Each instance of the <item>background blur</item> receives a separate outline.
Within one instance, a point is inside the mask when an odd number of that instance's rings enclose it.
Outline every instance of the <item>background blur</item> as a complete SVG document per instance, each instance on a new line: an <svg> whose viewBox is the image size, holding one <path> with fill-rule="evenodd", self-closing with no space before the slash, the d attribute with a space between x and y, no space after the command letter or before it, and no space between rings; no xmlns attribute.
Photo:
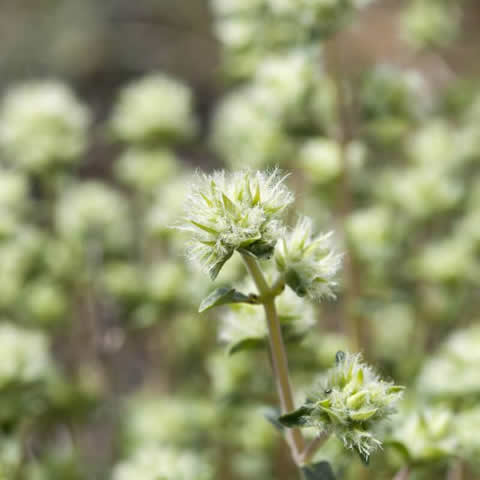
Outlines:
<svg viewBox="0 0 480 480"><path fill-rule="evenodd" d="M253 13L261 1L213 3L201 0L81 0L1 0L0 15L0 479L106 479L121 480L196 479L201 480L294 479L296 475L279 434L264 418L265 408L277 404L264 351L229 353L219 337L234 312L196 313L201 299L217 286L245 280L241 263L233 257L215 283L183 261L183 236L169 228L182 216L182 202L195 169L279 166L293 173L289 180L300 210L313 216L320 230L334 229L346 259L337 301L301 309L288 297L286 307L316 319L312 331L289 346L295 386L303 393L313 377L331 365L338 349L360 350L385 375L408 387L404 408L385 434L385 450L377 455L369 471L332 439L318 458L328 458L344 478L390 478L405 465L411 466L411 478L477 479L480 454L480 294L480 4L474 0L376 0L337 25L327 5L318 17L318 29L307 39L291 39L289 27L265 16L265 25L252 34Z"/></svg>

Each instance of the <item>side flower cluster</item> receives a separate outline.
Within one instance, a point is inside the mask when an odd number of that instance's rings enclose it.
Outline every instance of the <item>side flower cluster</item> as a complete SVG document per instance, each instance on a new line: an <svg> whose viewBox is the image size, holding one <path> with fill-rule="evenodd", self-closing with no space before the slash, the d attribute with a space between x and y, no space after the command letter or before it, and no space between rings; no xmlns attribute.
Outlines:
<svg viewBox="0 0 480 480"><path fill-rule="evenodd" d="M295 411L280 417L280 421L287 426L312 426L317 428L322 432L333 432L344 443L345 447L356 450L364 461L368 461L371 454L382 445L381 441L377 437L376 432L377 426L395 411L395 405L402 395L403 388L381 379L370 366L362 362L361 355L338 352L336 356L336 365L328 371L325 378L310 395L305 405Z"/></svg>
<svg viewBox="0 0 480 480"><path fill-rule="evenodd" d="M314 237L312 235L312 220L306 217L301 219L287 237L283 238L279 241L275 250L275 261L280 272L285 272L286 282L299 296L307 296L316 300L325 297L334 297L333 289L336 285L335 277L341 265L342 255L335 252L332 243L332 232Z"/></svg>

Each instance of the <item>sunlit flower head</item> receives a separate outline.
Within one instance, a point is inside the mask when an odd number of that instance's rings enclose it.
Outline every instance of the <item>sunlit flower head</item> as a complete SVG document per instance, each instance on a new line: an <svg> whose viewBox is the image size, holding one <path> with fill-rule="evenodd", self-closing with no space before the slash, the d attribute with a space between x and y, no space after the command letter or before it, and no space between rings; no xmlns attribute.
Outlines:
<svg viewBox="0 0 480 480"><path fill-rule="evenodd" d="M281 176L278 170L267 172L255 172L247 170L233 173L218 171L210 175L202 174L198 175L197 182L193 187L186 203L184 225L177 227L193 234L188 249L189 257L204 268L214 280L224 264L236 250L243 250L258 257L267 257L272 254L276 241L284 232L282 218L286 209L293 201L293 195L284 184L285 176Z"/></svg>

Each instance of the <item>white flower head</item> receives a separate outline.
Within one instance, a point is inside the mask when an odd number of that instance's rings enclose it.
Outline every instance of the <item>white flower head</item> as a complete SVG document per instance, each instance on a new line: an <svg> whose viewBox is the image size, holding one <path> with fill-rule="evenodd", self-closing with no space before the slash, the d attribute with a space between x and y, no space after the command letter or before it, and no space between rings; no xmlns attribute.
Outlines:
<svg viewBox="0 0 480 480"><path fill-rule="evenodd" d="M332 231L312 238L312 219L303 216L298 222L296 226L286 238L282 238L277 244L275 251L275 261L279 271L285 273L286 283L300 296L307 295L311 298L317 300L323 297L334 297L334 289L337 284L334 278L340 268L342 255L336 252L332 245Z"/></svg>
<svg viewBox="0 0 480 480"><path fill-rule="evenodd" d="M188 249L189 258L200 264L214 280L224 264L236 250L244 250L260 258L271 256L277 239L285 233L282 218L286 208L293 202L294 196L284 184L285 176L281 176L276 168L270 172L255 172L248 170L231 173L217 171L210 175L202 174L198 175L198 183L194 185L186 203L185 225L177 227L193 234Z"/></svg>

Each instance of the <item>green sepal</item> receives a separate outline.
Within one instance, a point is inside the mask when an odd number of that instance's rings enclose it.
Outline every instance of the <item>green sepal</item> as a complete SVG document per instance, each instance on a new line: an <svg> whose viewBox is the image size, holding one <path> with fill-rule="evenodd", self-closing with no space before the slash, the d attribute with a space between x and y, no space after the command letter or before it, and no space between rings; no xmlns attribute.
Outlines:
<svg viewBox="0 0 480 480"><path fill-rule="evenodd" d="M231 343L228 348L227 352L229 356L242 351L252 350L256 350L261 349L267 346L267 342L266 342L265 338L253 337L247 337L235 342Z"/></svg>
<svg viewBox="0 0 480 480"><path fill-rule="evenodd" d="M304 466L301 468L304 480L335 480L335 476L333 471L329 463L325 461L322 461L317 463L309 465Z"/></svg>
<svg viewBox="0 0 480 480"><path fill-rule="evenodd" d="M295 270L288 270L285 276L285 281L288 286L300 297L304 297L307 293L304 285L299 276Z"/></svg>
<svg viewBox="0 0 480 480"><path fill-rule="evenodd" d="M226 262L228 261L233 254L233 251L232 251L226 255L220 260L213 265L209 270L209 274L212 281L215 280L221 270Z"/></svg>
<svg viewBox="0 0 480 480"><path fill-rule="evenodd" d="M267 243L261 240L257 240L249 245L243 248L243 249L259 259L268 259L272 256L274 251L274 247L271 243Z"/></svg>
<svg viewBox="0 0 480 480"><path fill-rule="evenodd" d="M212 308L222 305L234 303L247 303L252 304L256 303L255 301L255 297L246 295L230 287L223 287L217 289L208 295L201 303L198 311L201 313L206 311Z"/></svg>
<svg viewBox="0 0 480 480"><path fill-rule="evenodd" d="M285 414L279 417L279 422L286 427L293 428L307 425L309 422L309 417L314 408L308 405L304 405L291 412Z"/></svg>

